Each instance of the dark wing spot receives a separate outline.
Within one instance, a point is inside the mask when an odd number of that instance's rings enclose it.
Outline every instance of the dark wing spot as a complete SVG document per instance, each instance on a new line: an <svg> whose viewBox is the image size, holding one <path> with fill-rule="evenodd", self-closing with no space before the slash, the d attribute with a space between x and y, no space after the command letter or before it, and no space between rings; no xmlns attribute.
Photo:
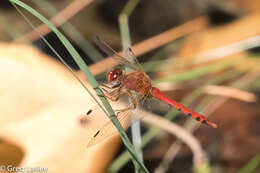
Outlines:
<svg viewBox="0 0 260 173"><path fill-rule="evenodd" d="M93 137L96 137L100 132L100 130L98 130Z"/></svg>
<svg viewBox="0 0 260 173"><path fill-rule="evenodd" d="M92 113L92 112L91 108L86 114L88 115Z"/></svg>
<svg viewBox="0 0 260 173"><path fill-rule="evenodd" d="M204 124L208 124L206 120L203 120L202 123Z"/></svg>
<svg viewBox="0 0 260 173"><path fill-rule="evenodd" d="M80 125L82 125L82 126L86 124L87 120L85 117L81 117L79 121Z"/></svg>
<svg viewBox="0 0 260 173"><path fill-rule="evenodd" d="M178 111L182 111L182 109L180 108L178 108Z"/></svg>
<svg viewBox="0 0 260 173"><path fill-rule="evenodd" d="M190 112L186 115L191 116L192 114Z"/></svg>
<svg viewBox="0 0 260 173"><path fill-rule="evenodd" d="M197 117L196 120L199 121L200 121L200 117Z"/></svg>

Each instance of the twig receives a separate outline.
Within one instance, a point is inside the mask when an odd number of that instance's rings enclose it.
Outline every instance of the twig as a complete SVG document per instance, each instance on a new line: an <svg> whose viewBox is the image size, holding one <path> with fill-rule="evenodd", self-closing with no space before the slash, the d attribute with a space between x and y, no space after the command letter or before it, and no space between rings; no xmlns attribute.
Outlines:
<svg viewBox="0 0 260 173"><path fill-rule="evenodd" d="M254 79L260 76L260 70L258 69L252 69L252 70L242 77L236 81L231 84L231 87L239 87L243 89L245 89L248 87L244 84L248 84L254 81ZM207 114L211 114L212 113L219 107L225 103L229 98L230 97L224 97L226 98L221 97L217 97L211 101L212 103L207 104L209 105L205 110L204 112Z"/></svg>
<svg viewBox="0 0 260 173"><path fill-rule="evenodd" d="M69 5L59 13L55 16L50 19L50 21L53 25L57 27L61 25L67 21L75 15L86 6L93 1L91 0L75 0ZM38 39L39 37L39 36L34 30L14 40L16 42L22 42L25 40L23 39L28 40L28 39L32 42ZM45 35L49 33L51 31L49 27L45 24L43 24L38 27L37 28L37 29L41 35Z"/></svg>
<svg viewBox="0 0 260 173"><path fill-rule="evenodd" d="M252 48L259 47L260 43L260 36L254 36L240 41L216 48L204 51L201 53L199 53L192 56L196 59L196 63L198 64L203 63L210 61L215 60L229 56L229 55L244 51Z"/></svg>
<svg viewBox="0 0 260 173"><path fill-rule="evenodd" d="M139 56L144 54L150 51L168 43L176 39L200 30L206 27L207 23L207 17L203 16L198 18L197 18L177 27L175 27L169 30L144 41L133 46L132 49L136 56ZM92 65L90 67L91 72L96 75L108 69L109 68L118 64L117 62L113 61L111 57L109 57L102 61ZM122 52L119 52L120 55L123 55Z"/></svg>
<svg viewBox="0 0 260 173"><path fill-rule="evenodd" d="M142 121L148 124L156 126L174 135L182 141L189 146L192 151L194 155L194 164L197 166L202 165L206 165L208 164L208 160L207 157L204 152L197 139L186 130L180 126L164 118L158 116L152 113L145 111L141 110L139 114L145 117L140 119L142 120Z"/></svg>
<svg viewBox="0 0 260 173"><path fill-rule="evenodd" d="M71 22L67 21L60 27L64 32L64 33L70 37L84 52L94 63L103 59L103 57L100 52L93 47L93 46L85 37L77 28L77 27L72 24ZM49 1L50 0L45 0L43 1L33 1L37 6L40 9L49 17L53 16L59 12Z"/></svg>
<svg viewBox="0 0 260 173"><path fill-rule="evenodd" d="M257 98L256 95L250 92L244 91L236 88L232 88L227 86L217 86L209 85L204 87L204 91L206 94L210 94L215 95L226 97L233 98L243 101L248 102L255 102Z"/></svg>
<svg viewBox="0 0 260 173"><path fill-rule="evenodd" d="M260 75L260 70L258 69L253 69L241 78L234 82L229 86L234 87L246 88L245 82L247 84L251 82ZM208 115L212 114L215 110L226 102L229 98L225 97L216 97L216 98L210 101L211 102L206 105L209 105L205 107L203 111L201 111L204 115ZM163 160L161 164L165 166L164 169L164 173L167 169L167 166L164 165L169 165L174 159L176 155L176 152L177 152L181 149L180 148L175 150L177 150L178 151L172 152L171 151L172 155L171 156L167 156L167 160ZM195 131L198 127L198 125L195 125L193 121L188 120L184 125L185 128L192 132L193 131ZM177 144L178 146L178 141L174 142L170 148L171 149L172 147L176 147ZM170 153L170 151L168 152Z"/></svg>
<svg viewBox="0 0 260 173"><path fill-rule="evenodd" d="M162 160L163 160L155 170L154 173L164 173L169 169L171 161L172 161L171 158L176 156L181 148L182 146L180 141L178 141L176 142L170 146L168 150L164 156Z"/></svg>

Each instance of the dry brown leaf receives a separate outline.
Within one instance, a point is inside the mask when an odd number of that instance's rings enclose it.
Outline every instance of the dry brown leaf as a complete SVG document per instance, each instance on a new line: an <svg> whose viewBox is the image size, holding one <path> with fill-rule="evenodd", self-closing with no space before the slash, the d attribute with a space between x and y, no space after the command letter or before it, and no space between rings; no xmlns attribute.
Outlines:
<svg viewBox="0 0 260 173"><path fill-rule="evenodd" d="M62 65L50 59L35 49L24 45L0 43L0 67L1 71L0 82L0 92L1 96L0 103L0 139L11 143L21 148L24 153L24 156L18 166L24 166L35 167L39 166L48 168L48 172L78 172L104 172L109 162L112 158L119 145L119 137L115 135L103 142L90 148L86 148L88 143L96 132L100 124L107 122L107 118L88 94L79 84L69 71L65 69ZM80 119L89 109L93 110L88 121L90 128L86 128L79 124ZM4 155L0 153L0 161L5 160ZM93 123L98 122L95 130ZM3 151L2 145L0 145L0 152Z"/></svg>

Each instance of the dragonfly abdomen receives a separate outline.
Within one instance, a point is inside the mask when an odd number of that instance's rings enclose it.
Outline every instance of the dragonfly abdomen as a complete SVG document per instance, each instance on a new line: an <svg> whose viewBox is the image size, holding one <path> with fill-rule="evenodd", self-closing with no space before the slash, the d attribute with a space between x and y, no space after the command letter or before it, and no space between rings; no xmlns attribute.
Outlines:
<svg viewBox="0 0 260 173"><path fill-rule="evenodd" d="M186 107L172 99L163 94L158 88L152 87L152 92L151 90L153 97L154 97L166 103L180 111L187 115L192 117L194 119L204 124L210 125L211 127L215 128L218 126L215 123L211 122L206 118L202 115Z"/></svg>

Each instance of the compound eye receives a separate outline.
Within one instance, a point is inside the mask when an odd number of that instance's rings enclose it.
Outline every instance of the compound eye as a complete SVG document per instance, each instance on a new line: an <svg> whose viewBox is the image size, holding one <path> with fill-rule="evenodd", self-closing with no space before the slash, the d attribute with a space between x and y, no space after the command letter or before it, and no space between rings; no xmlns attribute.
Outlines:
<svg viewBox="0 0 260 173"><path fill-rule="evenodd" d="M112 80L116 80L118 78L118 74L117 73L113 73L111 76Z"/></svg>
<svg viewBox="0 0 260 173"><path fill-rule="evenodd" d="M107 73L107 79L110 83L111 82L118 80L119 76L122 75L122 70L120 68L116 68L112 70Z"/></svg>

